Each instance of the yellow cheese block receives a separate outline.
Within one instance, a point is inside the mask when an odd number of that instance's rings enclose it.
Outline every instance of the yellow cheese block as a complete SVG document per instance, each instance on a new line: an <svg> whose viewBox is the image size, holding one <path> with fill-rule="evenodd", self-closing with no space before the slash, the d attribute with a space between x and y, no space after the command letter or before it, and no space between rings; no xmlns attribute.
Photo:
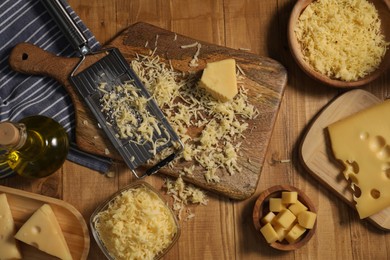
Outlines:
<svg viewBox="0 0 390 260"><path fill-rule="evenodd" d="M260 231L268 243L272 243L279 239L279 237L278 235L271 224L272 223L267 223L267 224L263 226L260 230Z"/></svg>
<svg viewBox="0 0 390 260"><path fill-rule="evenodd" d="M198 85L203 88L215 98L220 101L225 102L232 99L236 96L238 92L236 74L236 64L234 59L227 59L219 61L213 62L207 64L204 70L200 81Z"/></svg>
<svg viewBox="0 0 390 260"><path fill-rule="evenodd" d="M309 211L302 211L297 217L299 225L307 229L312 229L314 226L316 219L317 216L316 213Z"/></svg>
<svg viewBox="0 0 390 260"><path fill-rule="evenodd" d="M333 154L344 166L343 173L345 177L353 183L352 187L355 191L354 198L360 218L365 218L374 214L390 206L390 121L388 117L390 114L390 101L386 101L382 103L369 108L355 114L330 125L328 128Z"/></svg>
<svg viewBox="0 0 390 260"><path fill-rule="evenodd" d="M35 212L19 230L15 236L15 238L25 243L35 247L42 251L59 258L63 260L67 260L72 259L70 252L64 237L61 229L58 223L54 213L51 208L48 204L45 204Z"/></svg>
<svg viewBox="0 0 390 260"><path fill-rule="evenodd" d="M14 222L10 208L5 194L0 194L0 252L0 260L15 259L22 259L21 254L16 244L14 237L15 231L15 227Z"/></svg>

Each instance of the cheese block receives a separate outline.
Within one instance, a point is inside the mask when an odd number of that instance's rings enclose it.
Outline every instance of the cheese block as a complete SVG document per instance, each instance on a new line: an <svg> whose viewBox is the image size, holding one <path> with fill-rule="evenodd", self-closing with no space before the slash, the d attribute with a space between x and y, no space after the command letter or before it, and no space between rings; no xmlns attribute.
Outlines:
<svg viewBox="0 0 390 260"><path fill-rule="evenodd" d="M236 64L234 59L226 59L224 60L208 63L205 68L199 83L199 87L203 88L215 98L220 101L225 102L231 100L236 96L238 92L236 74Z"/></svg>
<svg viewBox="0 0 390 260"><path fill-rule="evenodd" d="M19 230L16 234L15 238L25 243L35 247L42 251L59 258L65 260L72 259L69 249L66 242L59 224L56 218L54 213L51 208L48 204L44 204L31 216Z"/></svg>
<svg viewBox="0 0 390 260"><path fill-rule="evenodd" d="M7 199L6 194L0 194L0 224L1 222L0 229L0 260L17 259L21 259L22 257L21 253L18 248L16 244L16 240L14 239L15 229L14 221L12 215Z"/></svg>
<svg viewBox="0 0 390 260"><path fill-rule="evenodd" d="M390 206L390 120L387 118L390 113L390 101L385 101L334 123L328 126L328 130L331 143L331 147L335 158L341 162L344 169L342 171L346 179L351 181L351 186L354 192L353 198L356 202L356 208L361 219L372 215Z"/></svg>

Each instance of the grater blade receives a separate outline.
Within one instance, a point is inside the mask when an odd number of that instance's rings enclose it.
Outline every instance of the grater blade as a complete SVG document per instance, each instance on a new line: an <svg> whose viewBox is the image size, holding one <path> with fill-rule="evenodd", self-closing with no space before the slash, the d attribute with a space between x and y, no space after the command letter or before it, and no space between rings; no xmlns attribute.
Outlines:
<svg viewBox="0 0 390 260"><path fill-rule="evenodd" d="M100 91L98 86L102 84L106 85L106 88L114 88L114 87L130 81L139 89L142 96L148 99L147 105L147 109L158 121L159 128L165 130L158 133L154 131L153 138L154 142L161 139L169 140L163 145L156 147L156 153L160 153L165 149L172 147L177 147L177 151L172 153L150 168L144 174L150 175L171 161L176 157L176 152L181 150L183 146L178 136L167 120L155 101L151 96L117 48L103 50L108 54L86 69L76 74L77 66L70 78L70 82L79 92L92 112L99 122L99 127L105 132L109 139L120 154L130 169L134 172L137 177L141 177L134 170L143 165L149 160L154 158L153 146L151 142L140 143L132 142L132 140L120 138L117 130L110 120L110 114L102 112L101 105L102 92ZM135 113L140 113L140 111L135 111Z"/></svg>

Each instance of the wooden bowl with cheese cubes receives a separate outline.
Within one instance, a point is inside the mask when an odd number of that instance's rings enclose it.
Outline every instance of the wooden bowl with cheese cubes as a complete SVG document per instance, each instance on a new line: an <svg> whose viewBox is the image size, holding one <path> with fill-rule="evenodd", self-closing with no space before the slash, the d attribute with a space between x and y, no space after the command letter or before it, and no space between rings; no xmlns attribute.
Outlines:
<svg viewBox="0 0 390 260"><path fill-rule="evenodd" d="M279 250L286 251L295 250L305 245L315 233L317 221L316 220L317 215L315 206L303 192L297 188L289 185L276 185L262 192L257 199L253 211L253 221L256 231L263 241L272 247Z"/></svg>
<svg viewBox="0 0 390 260"><path fill-rule="evenodd" d="M288 41L291 53L298 66L310 77L330 86L342 88L351 88L365 85L376 79L388 69L390 64L390 50L388 44L390 40L390 6L383 0L362 0L358 5L354 2L343 0L336 1L332 0L315 1L311 0L298 0L291 13L288 28Z"/></svg>

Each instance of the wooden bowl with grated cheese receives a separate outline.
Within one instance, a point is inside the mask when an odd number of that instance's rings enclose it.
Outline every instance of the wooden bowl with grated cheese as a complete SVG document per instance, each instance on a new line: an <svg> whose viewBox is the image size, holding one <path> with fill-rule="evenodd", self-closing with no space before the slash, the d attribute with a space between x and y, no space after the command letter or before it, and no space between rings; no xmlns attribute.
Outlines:
<svg viewBox="0 0 390 260"><path fill-rule="evenodd" d="M311 77L323 83L334 87L347 88L362 86L376 79L388 69L390 64L390 2L386 0L324 0L320 1L304 0L298 0L295 5L290 16L288 28L288 40L291 53L296 62L303 71Z"/></svg>

